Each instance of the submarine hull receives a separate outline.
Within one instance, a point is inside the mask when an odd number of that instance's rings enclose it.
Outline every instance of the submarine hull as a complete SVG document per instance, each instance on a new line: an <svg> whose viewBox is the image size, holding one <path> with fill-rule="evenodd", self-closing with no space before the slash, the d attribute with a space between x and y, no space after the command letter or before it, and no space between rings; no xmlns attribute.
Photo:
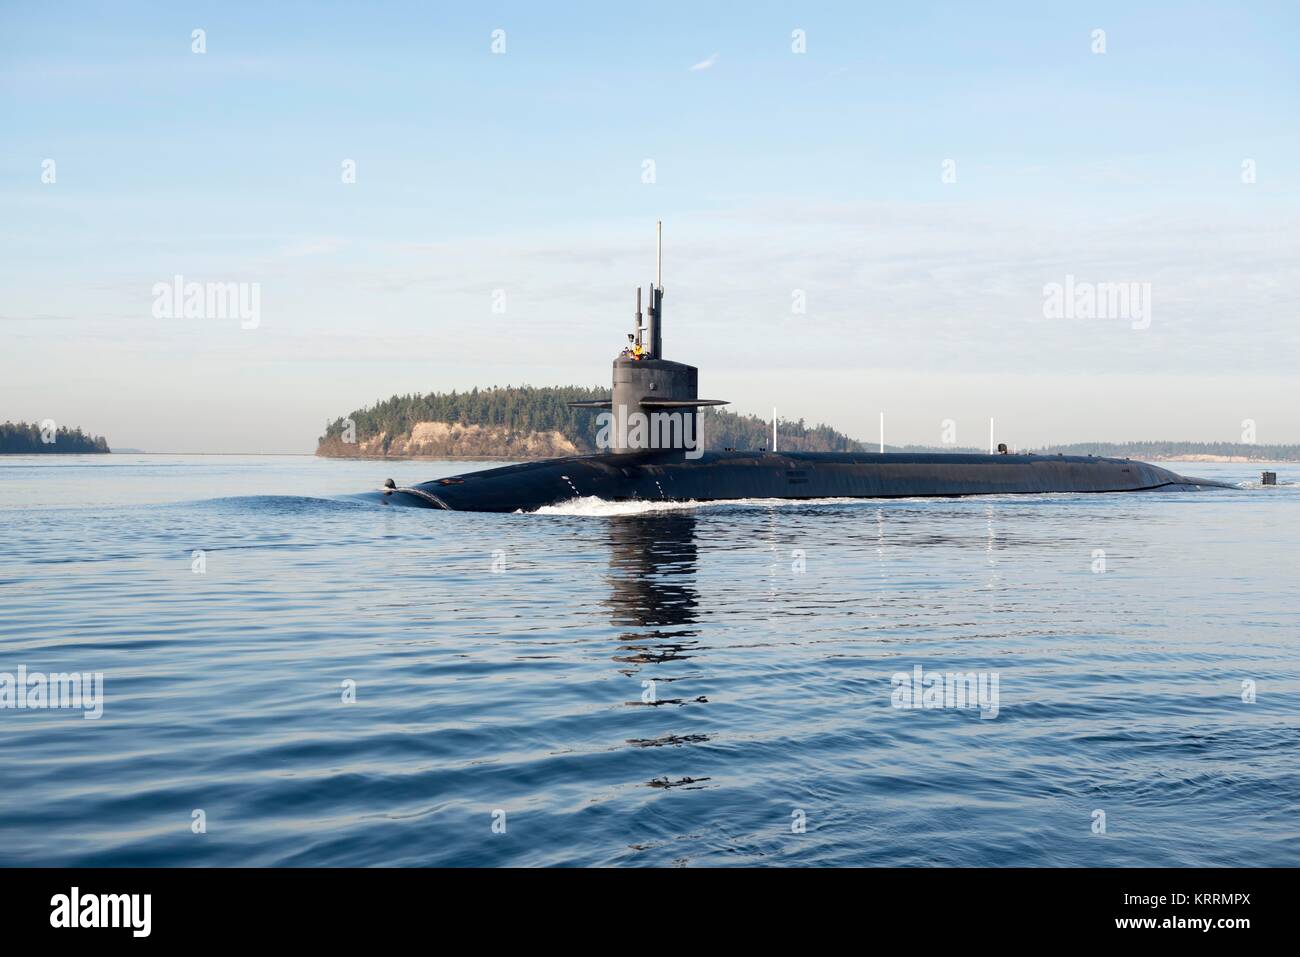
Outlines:
<svg viewBox="0 0 1300 957"><path fill-rule="evenodd" d="M708 501L742 499L781 499L949 497L1016 494L1129 492L1170 487L1231 487L1218 482L1184 477L1165 469L1137 461L1101 457L935 453L704 452L692 460L678 449L565 457L470 472L391 491L412 503L449 510L502 512L529 511L581 497L594 497L611 501Z"/></svg>

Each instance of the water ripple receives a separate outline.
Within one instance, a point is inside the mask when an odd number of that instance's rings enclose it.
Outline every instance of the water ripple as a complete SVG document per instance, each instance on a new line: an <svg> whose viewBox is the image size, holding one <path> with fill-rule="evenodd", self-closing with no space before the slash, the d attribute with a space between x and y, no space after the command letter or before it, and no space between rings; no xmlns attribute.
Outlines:
<svg viewBox="0 0 1300 957"><path fill-rule="evenodd" d="M0 709L0 863L59 865L977 865L1296 865L1300 856L1291 810L1300 796L1300 585L1292 574L1299 487L1226 493L807 503L736 502L651 508L581 500L525 517L389 508L373 489L390 473L403 485L463 469L459 464L137 458L130 463L17 463L0 465L0 672L104 672L104 716L88 721L76 710ZM924 674L997 676L997 709L897 706L898 677Z"/></svg>

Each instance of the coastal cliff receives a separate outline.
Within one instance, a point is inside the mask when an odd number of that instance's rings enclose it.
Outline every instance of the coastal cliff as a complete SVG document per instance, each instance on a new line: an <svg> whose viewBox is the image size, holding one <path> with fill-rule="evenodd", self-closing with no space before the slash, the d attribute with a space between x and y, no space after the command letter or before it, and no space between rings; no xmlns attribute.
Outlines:
<svg viewBox="0 0 1300 957"><path fill-rule="evenodd" d="M577 454L584 451L557 430L527 432L506 428L440 421L416 422L408 431L395 434L385 431L348 443L340 436L321 437L316 453L321 456L368 458L501 458L520 459L543 458Z"/></svg>

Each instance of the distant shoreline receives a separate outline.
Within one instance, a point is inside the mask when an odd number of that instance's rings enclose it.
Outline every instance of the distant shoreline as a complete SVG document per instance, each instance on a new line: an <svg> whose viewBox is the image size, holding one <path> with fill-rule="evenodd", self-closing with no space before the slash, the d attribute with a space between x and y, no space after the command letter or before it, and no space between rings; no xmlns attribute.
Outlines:
<svg viewBox="0 0 1300 957"><path fill-rule="evenodd" d="M0 456L23 457L92 455L139 456L193 456L296 457L375 462L427 461L506 462L542 460L548 456L431 454L395 455L352 455L322 454L318 452L216 452L115 450L108 453L60 450L52 452L0 452ZM1259 458L1201 453L1191 453L1181 456L1097 456L1115 458L1136 458L1149 462L1191 462L1237 464L1300 464L1300 459L1282 458ZM1057 454L1051 452L1033 451L1035 455L1048 456Z"/></svg>
<svg viewBox="0 0 1300 957"><path fill-rule="evenodd" d="M529 456L433 454L379 455L354 455L324 454L310 453L320 458L350 461L393 461L539 461L547 457ZM1183 456L1149 456L1145 457L1114 455L1095 456L1101 458L1136 458L1148 462L1187 462L1243 464L1300 464L1300 459L1268 458L1251 458L1247 457L1189 453ZM1047 457L1056 456L1055 452L1036 451L1016 453ZM932 451L948 454L947 450L936 449ZM887 453L901 450L887 448Z"/></svg>
<svg viewBox="0 0 1300 957"><path fill-rule="evenodd" d="M190 452L186 451L174 452L150 452L126 449L128 450L111 450L107 453L88 451L72 451L38 452L8 451L0 452L0 456L26 456L30 457L50 455L138 455L161 456L291 456L316 457L315 453L309 452Z"/></svg>

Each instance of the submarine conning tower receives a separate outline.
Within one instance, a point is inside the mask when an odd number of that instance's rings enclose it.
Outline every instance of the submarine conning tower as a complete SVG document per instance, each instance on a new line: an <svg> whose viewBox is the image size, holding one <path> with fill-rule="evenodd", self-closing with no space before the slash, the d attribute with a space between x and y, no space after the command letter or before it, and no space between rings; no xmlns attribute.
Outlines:
<svg viewBox="0 0 1300 957"><path fill-rule="evenodd" d="M726 400L698 399L698 368L687 364L668 360L663 357L662 223L658 223L656 241L656 280L650 287L644 326L642 310L642 289L637 289L635 320L628 347L613 360L611 401L579 402L569 403L573 407L602 409L613 413L613 427L601 430L599 437L608 436L600 451L630 453L652 448L703 448L698 418L699 407L727 404Z"/></svg>

